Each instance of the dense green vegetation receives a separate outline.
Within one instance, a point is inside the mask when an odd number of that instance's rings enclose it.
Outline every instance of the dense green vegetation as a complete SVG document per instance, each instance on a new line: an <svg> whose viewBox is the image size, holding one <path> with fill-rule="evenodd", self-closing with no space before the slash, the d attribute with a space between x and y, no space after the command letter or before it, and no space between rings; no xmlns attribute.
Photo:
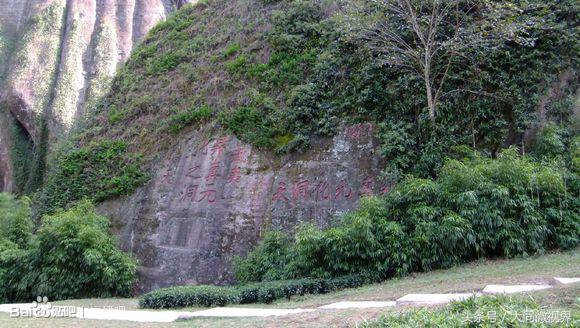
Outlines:
<svg viewBox="0 0 580 328"><path fill-rule="evenodd" d="M38 229L34 234L29 202L26 198L18 200L7 194L0 194L0 303L17 302L29 302L39 296L47 296L50 300L89 297L129 296L132 292L135 279L136 261L118 249L114 240L108 233L109 223L107 219L96 214L91 204L85 201L65 212L61 211L49 216L44 216Z"/></svg>
<svg viewBox="0 0 580 328"><path fill-rule="evenodd" d="M386 65L384 56L368 43L369 35L378 25L398 24L385 7L371 1L307 0L279 1L232 1L210 0L185 7L152 29L113 81L111 91L96 108L75 140L77 147L55 160L51 167L67 166L70 158L92 144L117 140L126 145L126 160L144 154L145 163L202 123L210 134L226 130L257 147L283 153L308 149L312 137L334 135L344 122L370 121L378 125L377 136L381 142L380 154L387 160L386 172L400 176L411 173L419 177L435 177L453 148L466 145L494 158L506 146L517 145L524 153L534 149L534 134L525 134L550 120L567 139L562 141L566 147L577 133L572 111L578 83L577 13L574 1L549 2L533 0L506 3L492 0L460 1L438 31L440 40L452 40L457 44L469 36L455 40L453 26L457 19L481 28L472 35L491 34L484 42L463 44L460 55L440 58L432 64L433 72L445 72L445 79L435 73L433 83L440 85L435 119L429 120L423 80L404 67ZM121 193L98 188L97 201L130 191L145 180L138 174L129 174L128 185ZM73 185L97 186L96 175L75 175L68 181ZM63 207L86 193L65 191L68 196L54 203ZM44 189L44 194L64 194L50 182ZM412 34L401 32L402 38L415 46Z"/></svg>
<svg viewBox="0 0 580 328"><path fill-rule="evenodd" d="M383 316L379 320L366 322L360 327L368 328L391 327L442 327L447 328L458 327L574 327L576 320L570 311L561 311L554 309L544 309L533 298L518 296L486 296L484 297L473 297L463 301L454 302L442 309L433 309L425 308L396 315Z"/></svg>
<svg viewBox="0 0 580 328"><path fill-rule="evenodd" d="M266 235L260 245L243 260L238 260L236 274L240 282L310 277L323 278L362 273L376 281L413 272L434 270L485 257L509 257L542 253L551 248L567 249L576 247L580 240L580 195L578 171L568 171L545 162L541 163L517 154L515 148L503 152L497 160L489 159L470 152L471 157L460 160L449 160L442 168L437 179L423 179L410 176L403 180L383 199L371 198L363 200L358 210L344 216L338 225L326 230L320 230L312 225L302 225L293 238L281 232L272 232Z"/></svg>
<svg viewBox="0 0 580 328"><path fill-rule="evenodd" d="M37 204L37 209L40 214L49 213L59 208L63 208L82 199L88 199L98 202L114 196L129 195L139 186L148 179L148 175L143 171L141 157L128 151L127 146L124 142L106 140L90 143L86 146L61 152L57 156L57 165L35 200Z"/></svg>
<svg viewBox="0 0 580 328"><path fill-rule="evenodd" d="M270 303L276 300L285 298L289 299L293 296L309 294L323 294L347 288L353 288L361 286L365 280L359 276L346 276L332 279L307 279L276 281L256 283L238 286L229 286L225 287L213 286L181 286L159 289L143 295L139 302L141 308L175 308L191 306L223 306L229 304Z"/></svg>
<svg viewBox="0 0 580 328"><path fill-rule="evenodd" d="M207 106L203 106L200 108L196 108L188 110L184 112L180 112L173 115L169 117L168 122L169 127L169 131L173 133L178 133L185 128L185 127L194 123L198 123L203 121L210 117L213 111Z"/></svg>

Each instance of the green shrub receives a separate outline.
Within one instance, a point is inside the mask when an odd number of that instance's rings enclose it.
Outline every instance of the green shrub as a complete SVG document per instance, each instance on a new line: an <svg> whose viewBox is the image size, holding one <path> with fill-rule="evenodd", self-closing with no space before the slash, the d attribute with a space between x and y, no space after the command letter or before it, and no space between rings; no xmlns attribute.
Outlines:
<svg viewBox="0 0 580 328"><path fill-rule="evenodd" d="M218 119L223 126L235 134L242 140L253 144L259 148L271 149L274 144L274 139L278 132L275 126L274 122L270 121L266 116L254 107L240 107L233 111L229 112L220 112Z"/></svg>
<svg viewBox="0 0 580 328"><path fill-rule="evenodd" d="M226 58L232 56L236 54L241 50L241 46L238 44L232 44L224 50L222 54L224 58Z"/></svg>
<svg viewBox="0 0 580 328"><path fill-rule="evenodd" d="M34 146L31 137L23 126L15 119L9 116L6 124L8 125L11 138L10 152L11 156L13 171L14 182L16 190L21 194L28 194L34 191L32 178L34 174L33 170L35 166L34 164L34 160L36 156ZM3 108L0 110L8 110Z"/></svg>
<svg viewBox="0 0 580 328"><path fill-rule="evenodd" d="M286 280L257 283L239 287L240 297L240 303L244 304L249 303L264 303L269 304L276 300L284 298L290 299L292 296L308 294L323 294L328 292L328 284L323 280L301 279L299 280Z"/></svg>
<svg viewBox="0 0 580 328"><path fill-rule="evenodd" d="M293 1L283 10L274 12L273 17L274 27L270 34L270 40L275 49L281 53L300 53L305 50L313 48L318 42L323 32L323 26L320 22L325 20L325 15L321 4L317 1Z"/></svg>
<svg viewBox="0 0 580 328"><path fill-rule="evenodd" d="M464 161L450 160L441 168L438 180L409 177L403 180L383 199L371 198L362 200L358 210L345 215L337 225L323 231L309 224L298 229L293 239L280 233L266 236L265 240L244 259L235 263L237 276L242 281L263 281L271 279L290 279L306 277L326 278L354 274L367 276L371 280L381 280L415 271L426 271L449 267L483 257L510 257L542 253L552 248L567 249L576 247L580 241L580 209L578 176L561 168L533 161L530 157L520 157L514 148L503 152L498 159L489 159L476 156Z"/></svg>
<svg viewBox="0 0 580 328"><path fill-rule="evenodd" d="M118 249L115 240L108 234L109 222L106 218L95 213L92 204L86 201L82 201L69 210L43 217L42 225L37 234L38 240L38 248L35 252L30 265L36 269L28 275L34 277L33 294L46 296L54 300L58 299L100 297L115 297L131 295L136 277L136 261Z"/></svg>
<svg viewBox="0 0 580 328"><path fill-rule="evenodd" d="M74 298L131 296L136 278L136 261L118 249L115 240L108 234L109 222L105 217L97 215L89 202L84 201L67 211L44 217L41 225L36 235L32 235L32 227L27 200L15 201L4 194L0 194L0 227L10 224L14 226L10 229L0 231L0 302L28 302L38 296L46 296L53 300Z"/></svg>
<svg viewBox="0 0 580 328"><path fill-rule="evenodd" d="M5 193L0 193L0 303L7 303L15 299L16 296L20 294L19 285L21 278L27 271L28 248L32 246L34 242L34 238L32 233L33 225L30 215L30 202L26 197L19 200L15 199L12 195Z"/></svg>
<svg viewBox="0 0 580 328"><path fill-rule="evenodd" d="M538 140L536 142L534 152L537 157L541 159L553 160L558 159L564 159L567 149L565 138L566 131L560 127L552 123L550 123L543 127L538 136Z"/></svg>
<svg viewBox="0 0 580 328"><path fill-rule="evenodd" d="M31 282L28 281L28 275L29 271L34 269L29 266L34 251L26 249L20 249L13 243L0 239L0 303L12 303L20 301L29 302L37 296L32 294L30 286Z"/></svg>
<svg viewBox="0 0 580 328"><path fill-rule="evenodd" d="M572 171L576 174L580 174L580 136L577 136L572 140L570 148L571 158L571 165Z"/></svg>
<svg viewBox="0 0 580 328"><path fill-rule="evenodd" d="M289 259L288 249L292 241L287 234L277 231L269 231L264 236L261 242L245 259L237 258L234 261L235 276L238 283L246 283L254 281L283 279L284 277L281 271Z"/></svg>
<svg viewBox="0 0 580 328"><path fill-rule="evenodd" d="M109 123L114 125L115 124L123 120L127 117L129 111L119 110L114 106L110 106L109 108L108 115L108 119Z"/></svg>
<svg viewBox="0 0 580 328"><path fill-rule="evenodd" d="M244 73L248 65L248 57L242 54L238 56L234 59L226 63L226 67L231 74L236 74L238 75Z"/></svg>
<svg viewBox="0 0 580 328"><path fill-rule="evenodd" d="M33 224L30 215L30 202L28 198L15 199L12 195L5 193L0 193L0 241L4 241L4 246L11 244L20 249L27 249L32 240L32 236ZM0 244L0 251L2 251L2 247Z"/></svg>
<svg viewBox="0 0 580 328"><path fill-rule="evenodd" d="M147 67L147 74L152 75L158 75L169 71L174 69L181 63L182 59L179 55L174 52L170 52L158 56L153 58L149 63Z"/></svg>
<svg viewBox="0 0 580 328"><path fill-rule="evenodd" d="M193 108L186 111L175 114L171 116L167 119L167 123L169 131L174 134L178 133L186 127L190 125L199 123L205 121L210 118L214 111L209 107L207 106L203 106L199 108Z"/></svg>

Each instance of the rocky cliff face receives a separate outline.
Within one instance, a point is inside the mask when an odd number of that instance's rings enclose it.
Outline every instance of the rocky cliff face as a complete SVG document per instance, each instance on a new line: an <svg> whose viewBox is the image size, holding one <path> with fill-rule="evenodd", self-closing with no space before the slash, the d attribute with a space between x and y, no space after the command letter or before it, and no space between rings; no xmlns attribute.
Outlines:
<svg viewBox="0 0 580 328"><path fill-rule="evenodd" d="M17 137L28 138L32 150L42 149L65 137L72 128L81 121L82 116L91 111L98 101L106 92L118 66L127 59L134 45L142 39L150 28L187 1L176 0L0 0L0 83L3 87L0 96L0 190L11 190L15 188L13 176L14 167L10 149L15 137L10 132L15 124L26 133Z"/></svg>
<svg viewBox="0 0 580 328"><path fill-rule="evenodd" d="M346 127L332 139L317 139L311 150L304 154L279 157L259 151L228 134L208 141L198 135L182 141L166 154L152 182L128 199L120 199L103 203L99 209L113 220L125 250L134 253L140 260L140 290L148 290L168 285L225 283L232 280L230 263L233 256L243 254L256 243L265 229L278 229L289 231L300 222L311 222L320 227L327 227L333 218L355 208L361 196L388 192L393 182L380 177L381 163L374 154L377 144L373 137L373 126L368 123Z"/></svg>
<svg viewBox="0 0 580 328"><path fill-rule="evenodd" d="M334 138L317 138L308 152L280 157L257 149L229 135L206 138L216 131L194 131L184 136L149 165L154 178L131 196L108 201L98 206L99 210L110 217L124 249L136 255L140 263L140 290L149 290L157 287L180 284L225 283L233 279L230 264L233 256L243 254L255 244L265 229L281 229L289 231L301 221L310 221L323 228L340 214L355 208L361 196L387 192L393 182L380 177L381 163L374 154L377 148L373 126L368 123L344 127ZM74 0L12 1L0 0L0 6L10 10L0 13L2 42L0 52L3 89L0 100L0 190L21 190L23 185L16 177L31 179L31 170L24 170L15 155L29 160L44 148L47 153L73 129L83 122L83 116L90 115L106 93L117 69L129 56L136 43L143 38L151 27L172 11L190 1L146 0ZM14 152L15 143L23 147L20 151Z"/></svg>

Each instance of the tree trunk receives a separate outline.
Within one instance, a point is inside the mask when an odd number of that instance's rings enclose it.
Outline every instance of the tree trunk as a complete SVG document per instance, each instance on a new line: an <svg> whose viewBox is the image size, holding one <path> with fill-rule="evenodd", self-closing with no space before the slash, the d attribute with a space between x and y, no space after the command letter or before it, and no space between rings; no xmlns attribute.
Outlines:
<svg viewBox="0 0 580 328"><path fill-rule="evenodd" d="M434 99L432 87L430 81L430 67L428 61L425 65L424 74L425 85L428 105L429 115L430 120L434 122L435 120L435 101Z"/></svg>

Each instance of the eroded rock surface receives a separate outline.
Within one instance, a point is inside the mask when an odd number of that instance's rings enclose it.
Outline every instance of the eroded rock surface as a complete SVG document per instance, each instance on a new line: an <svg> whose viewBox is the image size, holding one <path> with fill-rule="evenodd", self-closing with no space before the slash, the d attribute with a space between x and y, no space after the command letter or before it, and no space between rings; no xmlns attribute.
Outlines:
<svg viewBox="0 0 580 328"><path fill-rule="evenodd" d="M176 0L0 0L0 87L0 110L10 115L2 117L0 147L0 177L11 180L9 152L3 150L10 148L9 121L16 120L25 128L37 148L43 143L51 145L65 137L82 116L91 110L106 92L118 66L128 58L135 44L144 37L149 29L185 2ZM13 182L0 184L1 190L7 190L6 186Z"/></svg>
<svg viewBox="0 0 580 328"><path fill-rule="evenodd" d="M317 139L312 149L306 153L279 158L257 150L231 136L225 136L208 141L196 136L184 141L164 157L153 181L129 199L110 201L100 206L100 210L112 219L119 232L122 248L135 254L140 259L140 289L147 290L170 285L224 283L232 280L230 261L234 255L244 254L255 244L266 229L279 229L290 231L300 222L312 222L321 227L329 226L331 220L356 207L361 196L384 193L390 189L392 182L380 177L381 162L374 153L378 144L373 137L373 125L365 124L348 127L332 139Z"/></svg>

